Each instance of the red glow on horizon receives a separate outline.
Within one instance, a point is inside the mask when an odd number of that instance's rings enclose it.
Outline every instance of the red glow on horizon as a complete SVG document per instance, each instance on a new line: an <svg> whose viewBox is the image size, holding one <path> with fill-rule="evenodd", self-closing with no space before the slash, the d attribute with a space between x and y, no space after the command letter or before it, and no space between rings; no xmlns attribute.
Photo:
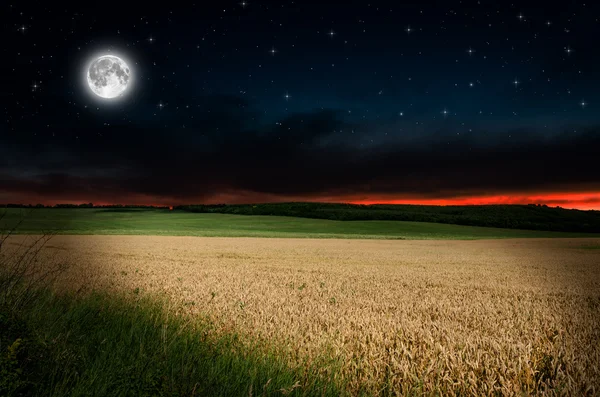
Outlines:
<svg viewBox="0 0 600 397"><path fill-rule="evenodd" d="M368 205L377 204L402 204L425 205L457 206L468 205L488 205L533 204L546 205L550 207L561 207L567 209L594 210L600 210L600 193L551 193L547 194L523 195L504 195L463 197L455 198L442 198L430 199L426 198L404 199L391 199L387 197L360 199L347 201L350 203Z"/></svg>
<svg viewBox="0 0 600 397"><path fill-rule="evenodd" d="M40 203L50 207L59 204L83 204L92 202L95 206L116 205L139 205L171 208L178 205L199 204L243 204L289 202L313 202L344 203L368 205L379 204L436 205L446 206L532 204L546 205L550 207L561 207L567 209L592 210L600 210L600 192L554 193L535 193L527 194L521 193L498 195L477 195L441 198L412 197L387 194L368 195L364 194L344 195L296 196L282 196L244 191L246 192L232 192L196 199L176 199L165 197L138 196L124 197L118 200L65 199L22 198L18 200L1 200L0 204L14 203L35 204Z"/></svg>

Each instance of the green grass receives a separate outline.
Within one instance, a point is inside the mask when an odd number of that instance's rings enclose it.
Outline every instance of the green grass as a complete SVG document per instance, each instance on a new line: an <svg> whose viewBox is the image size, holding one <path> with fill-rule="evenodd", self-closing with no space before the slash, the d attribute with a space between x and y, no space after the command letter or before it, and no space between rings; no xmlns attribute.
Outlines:
<svg viewBox="0 0 600 397"><path fill-rule="evenodd" d="M504 238L582 237L598 237L599 234L551 232L455 225L438 223L394 221L338 221L318 219L272 216L254 216L219 214L193 213L183 211L120 209L36 209L26 210L9 208L1 211L5 211L5 217L0 223L0 229L10 227L23 218L23 222L18 229L19 234L36 234L48 231L56 231L60 234L140 235L202 236L219 237L284 237L307 238L370 238L393 239L479 239Z"/></svg>
<svg viewBox="0 0 600 397"><path fill-rule="evenodd" d="M191 323L182 316L166 315L169 311L156 299L133 297L118 297L95 293L84 297L58 296L48 293L41 293L29 303L17 308L10 306L10 299L0 302L0 396L32 395L61 396L238 396L284 395L281 389L293 389L288 396L315 395L335 396L343 394L336 384L318 373L325 365L335 374L335 363L322 361L308 366L290 368L275 354L263 349L250 349L242 347L236 334L212 335L209 321Z"/></svg>
<svg viewBox="0 0 600 397"><path fill-rule="evenodd" d="M230 205L187 205L174 208L199 213L220 213L236 215L260 215L287 216L320 219L355 221L375 220L442 223L458 225L547 231L600 233L600 211L589 211L573 210L536 205L481 205L459 206L395 205L361 205L334 203L304 202L289 202L287 203L273 203Z"/></svg>

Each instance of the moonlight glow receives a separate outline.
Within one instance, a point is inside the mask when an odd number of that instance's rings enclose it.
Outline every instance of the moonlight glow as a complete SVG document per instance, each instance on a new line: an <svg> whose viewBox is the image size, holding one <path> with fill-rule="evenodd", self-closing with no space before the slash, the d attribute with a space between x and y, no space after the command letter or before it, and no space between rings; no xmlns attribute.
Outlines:
<svg viewBox="0 0 600 397"><path fill-rule="evenodd" d="M86 72L88 86L93 93L102 98L109 99L119 98L124 94L130 85L131 71L129 67L125 61L119 57L114 55L103 55L92 61L88 66Z"/></svg>

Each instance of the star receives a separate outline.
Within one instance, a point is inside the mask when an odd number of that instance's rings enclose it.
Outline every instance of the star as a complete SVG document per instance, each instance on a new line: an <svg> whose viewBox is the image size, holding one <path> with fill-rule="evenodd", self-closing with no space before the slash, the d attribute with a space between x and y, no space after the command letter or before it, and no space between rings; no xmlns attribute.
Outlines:
<svg viewBox="0 0 600 397"><path fill-rule="evenodd" d="M25 25L23 25L17 29L20 31L24 34L26 30L27 29Z"/></svg>
<svg viewBox="0 0 600 397"><path fill-rule="evenodd" d="M449 113L447 109L444 109L441 113L446 117Z"/></svg>
<svg viewBox="0 0 600 397"><path fill-rule="evenodd" d="M525 16L521 13L516 17L521 21L523 21L524 17Z"/></svg>
<svg viewBox="0 0 600 397"><path fill-rule="evenodd" d="M249 4L245 1L242 1L238 4L243 8L244 8Z"/></svg>
<svg viewBox="0 0 600 397"><path fill-rule="evenodd" d="M273 46L272 49L271 48L270 52L273 57L277 51Z"/></svg>
<svg viewBox="0 0 600 397"><path fill-rule="evenodd" d="M471 81L469 84L469 87L473 87L474 85L473 81L472 83Z"/></svg>
<svg viewBox="0 0 600 397"><path fill-rule="evenodd" d="M291 96L287 91L285 95L284 96L284 97L286 100L287 102L291 97Z"/></svg>
<svg viewBox="0 0 600 397"><path fill-rule="evenodd" d="M411 33L413 29L412 30L409 24L405 29L406 33L409 34Z"/></svg>
<svg viewBox="0 0 600 397"><path fill-rule="evenodd" d="M471 55L476 51L471 48L470 47L467 51L467 54L468 52L470 56Z"/></svg>
<svg viewBox="0 0 600 397"><path fill-rule="evenodd" d="M165 106L162 102L159 102L157 106L161 111Z"/></svg>
<svg viewBox="0 0 600 397"><path fill-rule="evenodd" d="M154 39L155 40L151 35L147 40L151 43L153 43Z"/></svg>
<svg viewBox="0 0 600 397"><path fill-rule="evenodd" d="M399 112L399 116L402 116L400 117L404 116L404 112Z"/></svg>
<svg viewBox="0 0 600 397"><path fill-rule="evenodd" d="M582 99L581 103L580 104L582 108L585 108L587 106L587 102L586 104L585 100Z"/></svg>
<svg viewBox="0 0 600 397"><path fill-rule="evenodd" d="M36 83L38 82L34 82L31 87L33 92L37 91L37 90L39 87L40 86Z"/></svg>
<svg viewBox="0 0 600 397"><path fill-rule="evenodd" d="M546 24L548 27L551 26L552 22L548 20L546 23Z"/></svg>
<svg viewBox="0 0 600 397"><path fill-rule="evenodd" d="M518 87L518 86L520 83L516 78L513 82L513 84L516 86L514 87Z"/></svg>
<svg viewBox="0 0 600 397"><path fill-rule="evenodd" d="M565 48L565 52L569 55L571 54L572 51L573 53L573 49L570 48L570 46L568 46Z"/></svg>
<svg viewBox="0 0 600 397"><path fill-rule="evenodd" d="M333 38L336 33L332 30L331 29L329 33L328 33L331 38Z"/></svg>

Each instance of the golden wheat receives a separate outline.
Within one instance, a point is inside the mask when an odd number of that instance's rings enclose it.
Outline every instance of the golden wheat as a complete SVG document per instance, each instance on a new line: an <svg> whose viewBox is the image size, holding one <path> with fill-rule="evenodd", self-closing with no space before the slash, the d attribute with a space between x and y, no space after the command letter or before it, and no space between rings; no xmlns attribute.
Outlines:
<svg viewBox="0 0 600 397"><path fill-rule="evenodd" d="M165 293L190 315L207 314L216 324L215 332L239 331L249 342L263 341L289 359L290 365L305 365L326 355L342 364L338 379L346 384L350 394L431 395L596 395L600 393L600 250L581 248L600 244L599 239L543 239L471 241L395 241L116 236L56 236L45 249L73 264L59 285L75 290L94 288ZM333 370L325 364L323 372Z"/></svg>

